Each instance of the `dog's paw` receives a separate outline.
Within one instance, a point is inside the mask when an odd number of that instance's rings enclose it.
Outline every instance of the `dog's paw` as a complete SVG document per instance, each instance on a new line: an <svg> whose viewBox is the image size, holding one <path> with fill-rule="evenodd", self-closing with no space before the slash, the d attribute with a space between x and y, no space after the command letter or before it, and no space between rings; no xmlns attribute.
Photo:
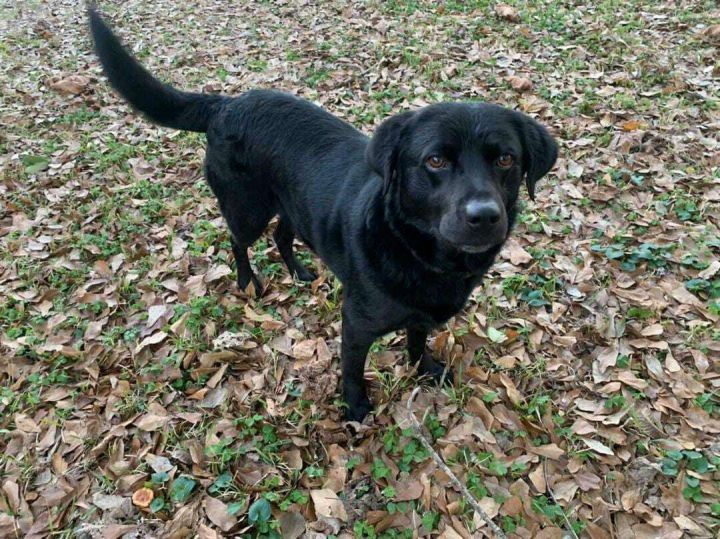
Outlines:
<svg viewBox="0 0 720 539"><path fill-rule="evenodd" d="M368 399L364 398L354 402L347 402L347 407L344 414L345 420L350 421L357 421L361 424L364 419L372 410L372 405Z"/></svg>
<svg viewBox="0 0 720 539"><path fill-rule="evenodd" d="M259 299L261 298L263 294L264 288L263 282L256 276L253 274L252 282L256 298Z"/></svg>
<svg viewBox="0 0 720 539"><path fill-rule="evenodd" d="M434 360L427 352L422 358L418 367L418 373L422 376L430 376L436 384L440 384L443 379L443 374L445 384L449 385L453 383L454 379L453 371L449 370L445 371L446 367L445 365Z"/></svg>
<svg viewBox="0 0 720 539"><path fill-rule="evenodd" d="M316 280L318 276L314 272L303 267L301 267L294 273L298 280L306 282L312 282Z"/></svg>
<svg viewBox="0 0 720 539"><path fill-rule="evenodd" d="M247 280L238 278L236 282L239 289L249 296L251 296L257 299L261 298L263 294L263 284L261 280L253 273L251 277Z"/></svg>

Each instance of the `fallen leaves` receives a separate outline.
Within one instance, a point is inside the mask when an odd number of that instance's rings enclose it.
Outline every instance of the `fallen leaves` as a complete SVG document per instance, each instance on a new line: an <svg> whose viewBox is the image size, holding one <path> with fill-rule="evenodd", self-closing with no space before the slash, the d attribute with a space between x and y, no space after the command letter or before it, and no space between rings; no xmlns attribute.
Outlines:
<svg viewBox="0 0 720 539"><path fill-rule="evenodd" d="M54 81L49 84L51 88L61 93L71 95L78 95L83 93L87 90L91 80L87 77L82 75L70 75L68 76Z"/></svg>
<svg viewBox="0 0 720 539"><path fill-rule="evenodd" d="M553 444L549 444L541 446L535 446L529 449L533 453L554 460L558 460L565 455L565 451L556 444L552 443Z"/></svg>
<svg viewBox="0 0 720 539"><path fill-rule="evenodd" d="M153 432L151 431L156 431L165 427L169 421L169 417L150 413L144 415L138 419L135 423L136 427L144 431Z"/></svg>
<svg viewBox="0 0 720 539"><path fill-rule="evenodd" d="M523 77L513 76L509 76L507 79L509 84L516 92L521 93L529 92L533 88L533 84L531 80L527 78Z"/></svg>
<svg viewBox="0 0 720 539"><path fill-rule="evenodd" d="M285 512L279 517L279 522L282 533L284 539L296 539L306 532L306 522L302 514Z"/></svg>
<svg viewBox="0 0 720 539"><path fill-rule="evenodd" d="M513 265L523 265L533 260L533 258L518 242L515 238L509 238L503 247L502 256L509 259Z"/></svg>
<svg viewBox="0 0 720 539"><path fill-rule="evenodd" d="M163 331L159 331L142 340L135 349L135 354L139 353L145 348L152 345L159 344L169 336L168 332Z"/></svg>
<svg viewBox="0 0 720 539"><path fill-rule="evenodd" d="M584 438L582 438L583 443L589 448L593 451L599 454L604 455L615 455L612 449L606 445L596 440Z"/></svg>
<svg viewBox="0 0 720 539"><path fill-rule="evenodd" d="M602 373L606 372L608 368L615 366L619 355L619 346L614 346L612 347L605 347L597 349L598 354L596 360L598 370Z"/></svg>
<svg viewBox="0 0 720 539"><path fill-rule="evenodd" d="M505 4L497 4L494 9L497 16L507 21L513 22L517 22L520 20L518 12L515 8L509 5Z"/></svg>
<svg viewBox="0 0 720 539"><path fill-rule="evenodd" d="M353 4L317 11L312 3L280 2L226 4L217 25L205 0L194 3L134 4L130 16L115 20L128 44L155 51L142 61L183 88L237 94L251 87L275 87L309 98L370 134L386 115L440 100L488 100L527 112L549 127L561 142L561 160L519 217L512 236L466 310L433 335L430 349L454 368L457 382L452 390L423 392L417 413L455 472L476 491L486 509L522 537L557 537L567 525L560 511L590 536L675 537L718 533L709 500L717 498L718 370L717 241L718 166L714 86L718 75L716 10L647 2L637 7L563 6L413 2ZM224 534L252 534L270 522L288 536L346 534L366 522L376 535L433 521L423 534L467 538L488 529L463 517L460 496L403 431L402 392L416 383L406 362L402 331L376 343L366 374L377 413L359 432L343 424L338 409L341 287L315 258L320 278L307 287L288 276L269 232L248 251L266 286L262 299L247 298L234 284L232 247L214 198L200 176L204 148L196 136L156 128L128 111L102 81L89 53L81 6L60 10L54 1L12 13L6 36L13 52L0 66L8 83L0 110L5 125L0 156L0 356L0 429L4 434L0 534L42 537L50 528L79 534L219 537ZM133 494L148 487L155 497L148 508L132 505ZM153 23L162 26L163 44L146 32ZM153 517L135 525L140 509ZM81 529L91 521L104 528Z"/></svg>
<svg viewBox="0 0 720 539"><path fill-rule="evenodd" d="M516 406L520 406L522 402L522 397L515 385L513 381L505 374L501 373L499 376L499 380L501 384L505 387L508 397L512 403Z"/></svg>
<svg viewBox="0 0 720 539"><path fill-rule="evenodd" d="M311 490L310 494L314 504L315 512L320 516L336 518L342 521L347 521L347 513L343 504L335 492L329 489L318 489L316 490Z"/></svg>
<svg viewBox="0 0 720 539"><path fill-rule="evenodd" d="M720 24L716 24L708 27L703 31L703 35L708 39L712 41L720 41Z"/></svg>
<svg viewBox="0 0 720 539"><path fill-rule="evenodd" d="M232 272L231 268L225 264L219 264L211 267L205 275L205 282L209 283L218 280L231 274Z"/></svg>
<svg viewBox="0 0 720 539"><path fill-rule="evenodd" d="M210 497L206 497L204 503L205 511L211 522L223 531L226 532L233 528L237 524L238 520L235 516L229 514L227 504L224 503L216 498Z"/></svg>

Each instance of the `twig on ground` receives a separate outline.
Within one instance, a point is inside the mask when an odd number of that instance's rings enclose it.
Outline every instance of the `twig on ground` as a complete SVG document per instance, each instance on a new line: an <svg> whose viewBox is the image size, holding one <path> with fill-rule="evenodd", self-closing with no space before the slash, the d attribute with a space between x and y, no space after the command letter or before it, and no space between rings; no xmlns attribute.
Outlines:
<svg viewBox="0 0 720 539"><path fill-rule="evenodd" d="M567 525L566 534L564 534L563 539L568 539L570 538L579 539L578 535L575 532L566 514L564 508L562 511L562 515ZM548 480L547 467L547 459L543 459L543 472L546 486L547 490L551 497L551 498L556 505L559 505Z"/></svg>
<svg viewBox="0 0 720 539"><path fill-rule="evenodd" d="M411 421L418 437L423 445L430 453L437 464L450 479L452 484L457 487L474 510L488 526L498 538L507 539L507 537L500 527L493 522L479 504L475 498L444 462L440 456L433 447L422 431L422 427L412 411L412 404L416 396L420 390L420 387L415 388L407 402L407 410Z"/></svg>

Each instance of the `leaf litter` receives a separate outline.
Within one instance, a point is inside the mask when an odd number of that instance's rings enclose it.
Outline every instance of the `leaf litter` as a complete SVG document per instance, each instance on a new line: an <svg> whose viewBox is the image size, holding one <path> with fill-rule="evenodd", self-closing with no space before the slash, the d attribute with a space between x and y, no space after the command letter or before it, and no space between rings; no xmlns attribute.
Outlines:
<svg viewBox="0 0 720 539"><path fill-rule="evenodd" d="M714 537L720 528L720 345L719 122L718 7L713 1L567 4L409 1L212 3L132 2L102 7L128 45L154 73L183 88L236 94L253 87L274 87L309 98L368 133L387 115L440 100L482 99L521 109L549 125L562 143L561 160L532 203L526 203L511 241L465 311L434 334L429 347L457 372L454 388L422 392L412 406L435 449L506 535L520 537L582 536ZM230 242L211 193L201 179L202 137L153 127L129 112L105 83L90 47L82 5L54 0L38 5L13 4L0 16L3 89L0 164L0 436L1 452L0 536L35 538L63 532L78 537L209 537L280 533L286 536L480 537L491 535L410 430L404 407L417 378L404 361L404 335L392 333L375 344L366 373L378 413L368 426L342 422L337 391L341 287L316 259L302 254L321 274L311 286L293 282L284 269L269 233L253 247L252 259L267 284L259 302L235 288Z"/></svg>

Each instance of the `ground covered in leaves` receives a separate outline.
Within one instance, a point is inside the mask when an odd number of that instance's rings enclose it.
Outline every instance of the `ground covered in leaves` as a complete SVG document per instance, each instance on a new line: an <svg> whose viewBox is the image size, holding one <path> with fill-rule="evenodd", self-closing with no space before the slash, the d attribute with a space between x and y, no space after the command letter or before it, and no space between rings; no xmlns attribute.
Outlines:
<svg viewBox="0 0 720 539"><path fill-rule="evenodd" d="M719 10L713 1L520 2L397 0L361 2L133 0L101 6L123 39L153 72L183 88L236 94L253 87L277 87L313 100L369 133L387 115L441 100L482 99L521 109L549 125L562 144L561 159L532 202L525 205L513 239L464 312L435 333L430 347L456 371L454 388L423 390L414 407L437 451L507 534L519 537L712 537L720 530L720 279ZM224 536L481 537L490 534L409 429L404 407L417 378L404 361L404 335L389 335L374 346L367 371L377 415L364 426L342 422L337 389L341 286L306 250L302 258L320 270L319 281L307 286L289 278L268 235L254 246L252 259L268 286L261 300L248 299L235 285L230 243L214 199L201 176L204 137L153 127L129 111L105 84L91 51L80 1L31 0L0 6L2 98L0 116L0 537L145 537Z"/></svg>

